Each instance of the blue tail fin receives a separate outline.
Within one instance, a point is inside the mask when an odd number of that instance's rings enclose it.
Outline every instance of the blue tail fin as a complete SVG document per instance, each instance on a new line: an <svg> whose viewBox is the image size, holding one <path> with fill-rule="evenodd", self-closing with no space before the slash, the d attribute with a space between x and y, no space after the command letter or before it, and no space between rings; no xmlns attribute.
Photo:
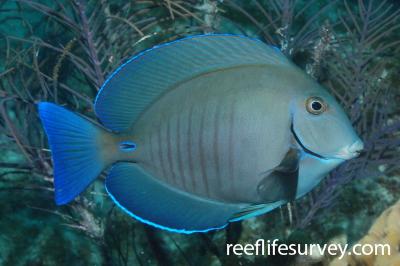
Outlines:
<svg viewBox="0 0 400 266"><path fill-rule="evenodd" d="M101 172L105 166L104 160L102 156L100 140L102 131L99 127L80 116L52 103L43 102L38 104L40 117L48 137L49 143L51 149L54 167L55 202L59 205L66 204L72 200L84 190Z"/></svg>

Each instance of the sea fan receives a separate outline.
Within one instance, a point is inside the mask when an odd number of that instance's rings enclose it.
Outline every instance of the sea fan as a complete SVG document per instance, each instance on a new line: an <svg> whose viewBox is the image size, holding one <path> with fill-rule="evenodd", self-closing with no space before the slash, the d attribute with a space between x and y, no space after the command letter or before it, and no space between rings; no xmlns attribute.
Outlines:
<svg viewBox="0 0 400 266"><path fill-rule="evenodd" d="M356 7L350 5L347 0L343 2L346 13L339 15L338 33L332 33L331 37L335 43L324 55L321 63L325 73L321 78L323 82L339 100L347 111L354 126L365 143L364 153L358 158L349 162L332 172L323 184L312 203L308 212L299 223L300 228L306 226L319 209L328 207L333 204L342 186L356 178L368 177L375 174L375 176L379 166L384 167L384 173L389 176L399 170L399 152L397 148L400 143L400 120L398 116L398 106L393 100L400 94L393 81L393 77L397 72L392 68L395 52L393 48L400 44L400 39L394 33L400 26L400 10L394 8L385 1L359 1Z"/></svg>
<svg viewBox="0 0 400 266"><path fill-rule="evenodd" d="M66 226L83 232L99 246L106 262L111 258L125 265L129 262L119 248L127 247L136 251L136 244L113 226L124 222L114 221L115 215L108 202L104 203L104 191L102 187L95 184L90 191L65 208L55 210L52 198L53 182L50 156L38 118L36 107L37 101L50 101L71 107L93 117L92 99L109 73L129 57L142 50L156 44L177 38L182 35L208 32L209 27L199 15L195 5L185 1L137 1L124 3L115 1L44 1L18 0L0 2L3 23L1 28L2 44L0 83L0 133L2 149L8 151L7 158L1 158L0 165L1 191L10 193L17 190L42 192L47 203L32 203L29 208L39 211L51 213L61 218ZM147 236L151 244L149 248L157 250L155 258L161 259L163 253L151 231L146 228ZM124 237L118 245L108 246L116 237ZM17 32L8 32L15 22L18 28ZM15 162L10 161L11 153L19 158ZM19 257L9 256L9 264ZM106 231L111 238L105 238ZM15 178L20 174L24 179Z"/></svg>

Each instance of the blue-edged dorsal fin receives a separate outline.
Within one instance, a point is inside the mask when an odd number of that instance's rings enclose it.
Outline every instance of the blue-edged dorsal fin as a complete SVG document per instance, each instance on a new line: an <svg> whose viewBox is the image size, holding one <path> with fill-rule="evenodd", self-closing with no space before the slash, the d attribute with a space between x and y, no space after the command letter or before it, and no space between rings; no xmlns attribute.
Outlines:
<svg viewBox="0 0 400 266"><path fill-rule="evenodd" d="M172 42L160 45L145 51L133 57L111 74L100 89L95 102L95 111L101 122L109 129L120 132L128 130L147 106L152 103L164 92L181 82L202 74L227 68L251 65L293 65L277 49L258 40L238 35L211 34L192 36Z"/></svg>
<svg viewBox="0 0 400 266"><path fill-rule="evenodd" d="M229 204L198 197L171 187L146 172L138 164L120 162L113 166L106 180L106 190L117 205L133 217L144 223L163 229L175 232L183 233L204 232L225 227L232 216L243 208L245 204Z"/></svg>

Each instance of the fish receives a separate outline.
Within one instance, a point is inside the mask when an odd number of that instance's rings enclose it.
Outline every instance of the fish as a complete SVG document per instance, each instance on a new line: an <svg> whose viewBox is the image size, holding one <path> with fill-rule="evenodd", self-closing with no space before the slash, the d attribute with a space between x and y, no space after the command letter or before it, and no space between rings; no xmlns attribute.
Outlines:
<svg viewBox="0 0 400 266"><path fill-rule="evenodd" d="M187 37L151 48L134 56L111 73L99 90L94 103L94 110L100 124L92 122L80 115L55 104L43 101L38 104L39 115L48 139L53 162L56 205L68 204L83 192L102 172L106 170L105 189L115 204L132 217L151 226L178 233L206 232L224 228L230 223L261 215L307 194L332 170L341 164L359 155L364 144L355 131L344 110L331 94L292 62L278 49L259 40L240 35L218 34L206 34Z"/></svg>

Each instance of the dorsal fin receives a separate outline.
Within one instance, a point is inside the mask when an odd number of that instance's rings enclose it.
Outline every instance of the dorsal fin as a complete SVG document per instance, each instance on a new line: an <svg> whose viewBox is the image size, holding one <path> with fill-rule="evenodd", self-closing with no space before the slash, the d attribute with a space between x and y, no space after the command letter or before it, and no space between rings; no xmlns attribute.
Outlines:
<svg viewBox="0 0 400 266"><path fill-rule="evenodd" d="M95 102L95 112L102 123L108 128L114 131L126 131L131 127L145 108L156 100L161 94L180 82L205 73L232 67L254 65L292 65L279 50L258 40L238 35L214 34L207 35L196 35L154 47L135 56L122 65L110 75L101 88Z"/></svg>

